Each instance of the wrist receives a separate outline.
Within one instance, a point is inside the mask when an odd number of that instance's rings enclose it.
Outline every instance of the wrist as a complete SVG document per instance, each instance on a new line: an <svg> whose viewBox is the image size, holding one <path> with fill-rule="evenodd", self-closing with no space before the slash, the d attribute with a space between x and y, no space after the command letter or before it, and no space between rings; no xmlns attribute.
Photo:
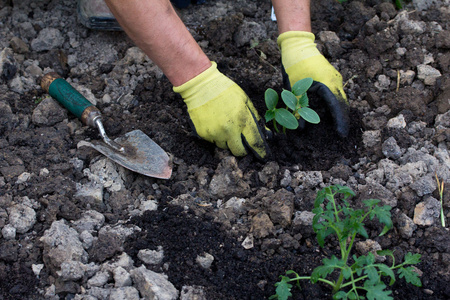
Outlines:
<svg viewBox="0 0 450 300"><path fill-rule="evenodd" d="M283 65L286 70L290 67L302 61L312 57L321 55L316 46L314 42L315 38L314 34L309 32L299 31L289 31L282 34L278 36L277 42L280 48L281 52L282 61Z"/></svg>
<svg viewBox="0 0 450 300"><path fill-rule="evenodd" d="M189 109L193 109L206 103L215 98L236 83L234 82L219 71L215 62L210 62L211 66L207 69L193 78L181 85L173 87L173 91L180 94L183 98Z"/></svg>

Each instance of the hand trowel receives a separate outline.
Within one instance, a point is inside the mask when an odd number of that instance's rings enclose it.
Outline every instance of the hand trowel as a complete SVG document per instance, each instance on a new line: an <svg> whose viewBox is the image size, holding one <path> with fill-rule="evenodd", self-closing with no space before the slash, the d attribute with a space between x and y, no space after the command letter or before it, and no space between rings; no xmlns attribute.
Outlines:
<svg viewBox="0 0 450 300"><path fill-rule="evenodd" d="M60 103L81 120L83 124L97 129L103 141L80 142L77 146L88 146L93 148L115 162L130 170L147 176L164 179L170 178L172 171L167 153L149 137L140 130L134 130L127 133L123 136L113 140L108 137L103 126L100 110L96 107L77 91L65 80L56 73L52 72L47 74L42 78L41 87Z"/></svg>

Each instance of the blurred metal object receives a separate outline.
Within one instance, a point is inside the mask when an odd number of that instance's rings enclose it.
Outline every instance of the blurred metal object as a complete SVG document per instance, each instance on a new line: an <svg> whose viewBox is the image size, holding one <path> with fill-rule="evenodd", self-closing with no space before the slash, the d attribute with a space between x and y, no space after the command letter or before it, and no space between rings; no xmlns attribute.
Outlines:
<svg viewBox="0 0 450 300"><path fill-rule="evenodd" d="M109 9L104 0L78 0L78 4L77 8L78 16L80 23L88 28L93 29L102 30L121 31L122 29L117 21L114 16Z"/></svg>

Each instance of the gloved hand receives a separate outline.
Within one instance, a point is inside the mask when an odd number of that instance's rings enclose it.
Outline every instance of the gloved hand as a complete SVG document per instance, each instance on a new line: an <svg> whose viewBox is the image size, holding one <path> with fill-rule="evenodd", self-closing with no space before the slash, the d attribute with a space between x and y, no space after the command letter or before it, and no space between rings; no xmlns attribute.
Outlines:
<svg viewBox="0 0 450 300"><path fill-rule="evenodd" d="M264 136L257 122L260 118L250 99L238 85L219 71L215 62L212 62L212 66L194 78L180 86L172 88L175 92L180 93L187 105L189 115L195 131L201 138L214 143L219 147L225 149L230 149L234 156L243 156L247 154L246 147L250 148L258 158L264 158L269 152L268 146L264 138Z"/></svg>
<svg viewBox="0 0 450 300"><path fill-rule="evenodd" d="M281 50L282 63L284 70L288 77L284 85L291 84L284 88L289 89L293 84L299 80L309 77L313 78L314 82L309 91L316 92L325 101L333 117L336 129L338 133L341 137L347 137L349 130L348 102L343 87L343 82L341 74L334 68L318 50L314 42L315 38L313 34L309 32L295 31L289 31L279 35L277 42Z"/></svg>

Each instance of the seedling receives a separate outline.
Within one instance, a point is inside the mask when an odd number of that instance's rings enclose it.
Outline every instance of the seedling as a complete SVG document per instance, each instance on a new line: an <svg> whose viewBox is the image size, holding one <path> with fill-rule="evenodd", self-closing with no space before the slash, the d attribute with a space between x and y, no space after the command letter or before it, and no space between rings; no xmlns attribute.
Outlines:
<svg viewBox="0 0 450 300"><path fill-rule="evenodd" d="M287 108L276 108L279 100L278 93L274 90L270 88L265 91L265 102L268 110L266 111L265 118L266 122L273 121L276 132L280 132L277 126L277 123L283 127L283 133L285 133L285 129L297 129L299 125L297 120L301 117L306 121L315 124L320 123L320 118L316 112L309 107L309 100L306 93L314 81L312 78L305 78L296 82L292 87L292 91L284 90L281 93L281 97Z"/></svg>
<svg viewBox="0 0 450 300"><path fill-rule="evenodd" d="M377 251L377 255L392 257L392 265L388 266L380 263L376 263L374 253L360 256L353 255L350 265L349 258L357 233L367 239L368 235L363 222L367 218L372 220L375 216L384 227L380 234L385 234L393 227L390 212L391 206L378 206L380 200L372 199L362 201L366 209L355 209L351 208L347 199L355 194L350 188L338 185L323 188L317 195L314 206L313 228L317 236L318 244L323 248L328 235L335 234L340 245L341 257L323 258L323 265L314 269L311 276L300 276L293 270L287 271L285 276L280 276L281 280L275 284L277 293L268 299L286 300L292 295L291 290L292 286L291 282L295 282L299 288L299 280L309 280L314 284L319 281L330 285L333 290L333 299L369 299L386 300L394 298L389 295L393 292L387 289L380 277L385 276L390 278L389 286L395 282L394 269L399 277L416 286L421 286L421 281L411 265L419 263L421 255L408 253L404 256L404 262L396 265L393 251L389 250ZM338 280L325 279L336 271L339 273ZM335 197L339 193L342 197L340 204Z"/></svg>
<svg viewBox="0 0 450 300"><path fill-rule="evenodd" d="M440 198L440 214L441 224L444 229L446 225L445 222L445 218L443 208L443 199L444 185L444 181L440 182L436 172L436 174L435 175L438 187L438 190Z"/></svg>

